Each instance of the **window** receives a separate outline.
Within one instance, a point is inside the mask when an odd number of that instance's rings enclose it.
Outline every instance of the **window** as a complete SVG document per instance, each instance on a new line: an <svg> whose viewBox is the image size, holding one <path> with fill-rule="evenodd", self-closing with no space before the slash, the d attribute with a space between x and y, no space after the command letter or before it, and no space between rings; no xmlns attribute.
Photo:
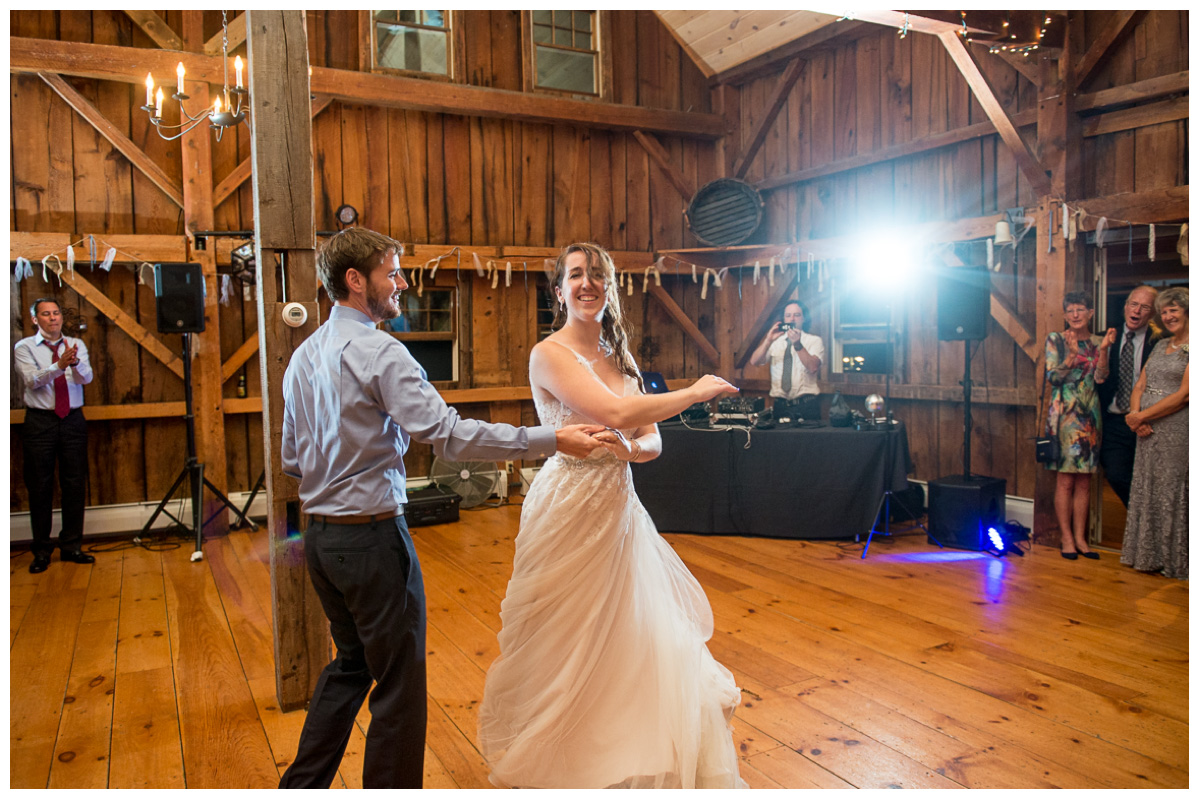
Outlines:
<svg viewBox="0 0 1200 800"><path fill-rule="evenodd" d="M430 382L452 382L458 380L457 315L454 289L426 286L420 297L413 291L407 291L400 297L401 315L395 319L382 323L382 327L404 343L412 355L425 370Z"/></svg>
<svg viewBox="0 0 1200 800"><path fill-rule="evenodd" d="M527 85L532 88L596 96L602 95L602 77L598 11L567 11L535 10L527 13L529 43L527 50L531 60Z"/></svg>
<svg viewBox="0 0 1200 800"><path fill-rule="evenodd" d="M450 11L420 11L372 11L372 49L375 69L450 77Z"/></svg>
<svg viewBox="0 0 1200 800"><path fill-rule="evenodd" d="M834 310L833 343L831 350L831 372L837 374L861 373L882 375L889 372L889 340L892 311L890 299L883 293L870 288L856 287L848 281L838 279L833 286L833 306Z"/></svg>
<svg viewBox="0 0 1200 800"><path fill-rule="evenodd" d="M545 276L539 276L537 280L537 299L536 320L537 328L536 335L537 341L543 340L553 332L552 326L554 318L557 301L554 293L551 289L549 281Z"/></svg>

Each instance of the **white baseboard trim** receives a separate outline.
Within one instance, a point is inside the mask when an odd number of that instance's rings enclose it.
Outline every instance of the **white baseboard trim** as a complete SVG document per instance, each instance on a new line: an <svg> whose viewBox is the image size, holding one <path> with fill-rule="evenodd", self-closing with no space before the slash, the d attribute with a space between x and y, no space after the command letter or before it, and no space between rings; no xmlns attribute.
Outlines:
<svg viewBox="0 0 1200 800"><path fill-rule="evenodd" d="M85 515L84 539L140 532L158 506L160 501L87 507ZM29 512L10 513L10 543L32 542L32 535ZM189 498L174 500L167 505L166 510L191 526L191 503ZM267 510L265 491L260 491L248 511L249 516L256 519L266 518ZM227 497L240 510L249 498L250 491L232 493ZM151 530L162 530L176 524L164 514L160 514ZM57 536L61 528L61 516L59 510L53 512L52 535Z"/></svg>

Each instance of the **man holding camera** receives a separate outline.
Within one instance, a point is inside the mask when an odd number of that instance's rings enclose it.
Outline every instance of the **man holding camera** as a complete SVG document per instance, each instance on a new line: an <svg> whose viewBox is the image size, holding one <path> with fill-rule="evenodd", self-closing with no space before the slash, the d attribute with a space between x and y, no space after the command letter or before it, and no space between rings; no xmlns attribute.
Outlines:
<svg viewBox="0 0 1200 800"><path fill-rule="evenodd" d="M819 388L817 381L821 364L825 354L823 342L819 336L807 333L803 329L807 315L804 307L799 301L790 301L785 306L783 320L774 324L751 356L751 362L755 367L770 363L771 388L769 393L778 406L780 400L787 400L798 417L808 420L820 420Z"/></svg>

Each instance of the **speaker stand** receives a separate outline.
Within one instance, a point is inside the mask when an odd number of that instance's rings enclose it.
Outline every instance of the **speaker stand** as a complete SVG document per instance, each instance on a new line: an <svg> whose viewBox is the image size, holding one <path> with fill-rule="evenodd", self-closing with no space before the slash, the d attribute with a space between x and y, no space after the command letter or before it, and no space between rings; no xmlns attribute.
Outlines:
<svg viewBox="0 0 1200 800"><path fill-rule="evenodd" d="M889 408L886 415L885 478L885 489L877 507L877 511L860 559L865 559L875 534L890 536L890 507L893 500L914 520L918 519L918 515L914 514L892 490L893 480L894 440L895 436L893 414ZM924 531L927 537L941 548L942 544L933 536L925 525L918 521L915 524ZM877 530L881 513L883 521L883 531Z"/></svg>
<svg viewBox="0 0 1200 800"><path fill-rule="evenodd" d="M191 557L192 562L203 559L202 544L203 528L225 509L232 511L237 517L240 525L248 523L244 511L240 510L215 486L204 475L204 466L196 456L190 338L191 333L182 333L185 394L185 416L187 436L187 453L184 465L175 481L143 528L139 536L134 539L135 543L140 543L143 537L147 536L153 524L160 514L164 514L195 537L195 549ZM167 511L165 507L186 479L189 483L192 506L192 526L190 530L184 522ZM207 520L203 520L203 490L206 486L223 505Z"/></svg>
<svg viewBox="0 0 1200 800"><path fill-rule="evenodd" d="M256 481L248 498L244 506L241 510L242 523L233 527L239 527L243 523L249 526L252 531L257 531L259 526L249 517L248 512L250 507L258 493L264 488L265 480L265 470L263 470Z"/></svg>

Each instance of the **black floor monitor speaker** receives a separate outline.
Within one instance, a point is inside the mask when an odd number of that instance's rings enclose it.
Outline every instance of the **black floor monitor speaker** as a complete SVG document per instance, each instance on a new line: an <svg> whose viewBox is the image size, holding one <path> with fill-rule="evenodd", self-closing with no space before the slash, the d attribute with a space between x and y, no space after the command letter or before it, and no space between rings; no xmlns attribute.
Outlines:
<svg viewBox="0 0 1200 800"><path fill-rule="evenodd" d="M938 338L943 341L966 340L981 340L986 338L988 322L990 315L990 276L986 267L948 267L939 270L937 280L937 310Z"/></svg>
<svg viewBox="0 0 1200 800"><path fill-rule="evenodd" d="M966 476L958 475L936 479L928 483L928 510L929 534L945 546L968 550L983 550L989 548L988 527L1001 527L1005 521L1005 500L1006 480L976 475Z"/></svg>
<svg viewBox="0 0 1200 800"><path fill-rule="evenodd" d="M154 265L158 331L164 333L196 333L205 331L205 287L201 265L197 263L163 263Z"/></svg>

